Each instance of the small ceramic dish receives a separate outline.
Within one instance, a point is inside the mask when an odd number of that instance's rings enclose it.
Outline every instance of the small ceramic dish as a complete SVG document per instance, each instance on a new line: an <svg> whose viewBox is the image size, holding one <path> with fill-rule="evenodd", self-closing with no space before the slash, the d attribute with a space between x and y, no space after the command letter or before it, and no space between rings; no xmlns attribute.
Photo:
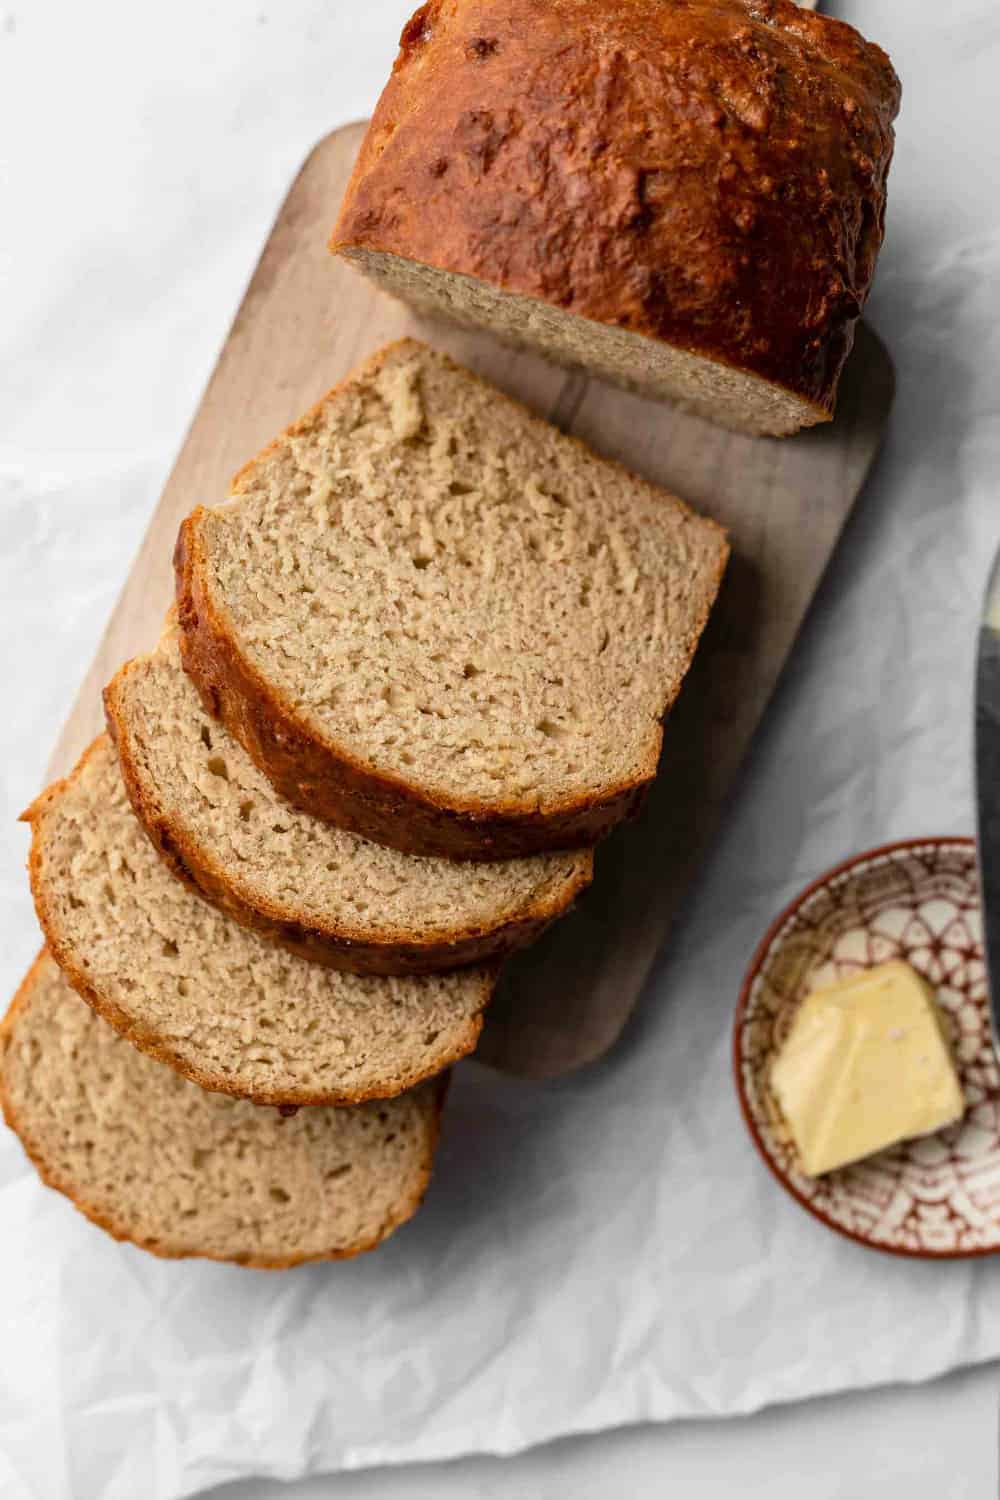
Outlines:
<svg viewBox="0 0 1000 1500"><path fill-rule="evenodd" d="M810 885L777 917L754 956L740 994L734 1029L734 1069L741 1107L752 1138L771 1171L798 1202L823 1223L862 1244L896 1254L928 1258L958 1258L1000 1252L1000 1078L991 1040L975 845L969 838L927 838L881 847L844 862ZM790 1028L795 1011L808 992L895 957L904 959L932 983L947 1019L968 1108L963 1121L936 1134L906 1143L815 1180L805 1176L769 1088L770 1067Z"/></svg>

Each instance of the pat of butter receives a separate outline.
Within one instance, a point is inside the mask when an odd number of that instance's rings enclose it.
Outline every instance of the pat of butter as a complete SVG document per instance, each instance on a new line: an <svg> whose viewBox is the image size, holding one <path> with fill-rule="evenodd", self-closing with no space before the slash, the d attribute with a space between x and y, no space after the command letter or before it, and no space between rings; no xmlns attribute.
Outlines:
<svg viewBox="0 0 1000 1500"><path fill-rule="evenodd" d="M808 1176L818 1176L910 1138L933 1132L960 1119L966 1104L931 988L907 963L895 960L862 973L837 986L812 993L804 1001L771 1071L771 1086Z"/></svg>

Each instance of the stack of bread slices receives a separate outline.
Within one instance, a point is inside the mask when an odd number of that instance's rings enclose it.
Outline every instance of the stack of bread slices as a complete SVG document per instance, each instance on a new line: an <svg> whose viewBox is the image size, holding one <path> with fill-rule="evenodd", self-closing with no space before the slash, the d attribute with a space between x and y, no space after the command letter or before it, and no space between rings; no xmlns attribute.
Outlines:
<svg viewBox="0 0 1000 1500"><path fill-rule="evenodd" d="M592 845L639 806L659 762L663 718L678 692L719 587L728 549L722 532L674 498L593 454L429 348L407 340L378 353L238 474L228 502L188 516L176 546L177 600L155 650L124 665L105 690L108 731L29 809L31 885L46 944L3 1023L0 1074L4 1111L43 1177L113 1234L165 1255L202 1255L266 1267L350 1255L374 1246L416 1210L428 1181L449 1065L474 1050L500 961L565 911L592 876Z"/></svg>

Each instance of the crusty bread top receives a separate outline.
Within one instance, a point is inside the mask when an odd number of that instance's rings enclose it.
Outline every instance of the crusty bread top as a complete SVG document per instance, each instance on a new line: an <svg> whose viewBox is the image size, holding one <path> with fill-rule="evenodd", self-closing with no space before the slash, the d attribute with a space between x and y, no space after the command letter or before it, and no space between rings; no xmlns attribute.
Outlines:
<svg viewBox="0 0 1000 1500"><path fill-rule="evenodd" d="M137 1045L205 1087L270 1104L349 1103L399 1094L473 1049L491 988L493 973L479 969L404 978L358 976L324 968L282 951L231 921L172 876L144 834L128 805L111 742L101 735L67 779L52 786L24 815L32 823L31 878L36 907L50 950L75 987L108 1021Z"/></svg>
<svg viewBox="0 0 1000 1500"><path fill-rule="evenodd" d="M782 385L828 413L881 245L899 82L885 53L841 21L803 11L785 0L428 0L404 28L399 55L362 148L332 241L332 249L386 252L481 280L607 325L671 342Z"/></svg>
<svg viewBox="0 0 1000 1500"><path fill-rule="evenodd" d="M181 667L175 621L171 619L156 651L123 666L104 693L109 719L133 806L167 859L240 921L269 930L278 942L311 943L310 955L322 959L324 938L330 947L325 960L359 972L401 973L453 967L473 956L521 945L564 909L591 877L592 855L583 851L480 864L408 856L369 842L300 811L280 798L237 740L204 710L196 689Z"/></svg>
<svg viewBox="0 0 1000 1500"><path fill-rule="evenodd" d="M84 1004L46 953L30 970L0 1029L0 1096L6 1121L18 1134L43 1179L107 1231L164 1257L201 1256L269 1269L352 1255L375 1247L416 1210L428 1182L445 1080L436 1080L394 1100L346 1109L310 1108L287 1119L274 1111L206 1092L131 1047Z"/></svg>
<svg viewBox="0 0 1000 1500"><path fill-rule="evenodd" d="M184 525L180 624L187 633L186 571L197 568L201 613L210 613L248 674L281 700L290 722L360 772L378 776L434 804L482 818L493 813L539 817L589 805L652 779L659 751L662 716L677 694L715 597L727 554L724 534L676 499L593 454L434 351L405 340L374 357L239 474L230 503L194 513Z"/></svg>

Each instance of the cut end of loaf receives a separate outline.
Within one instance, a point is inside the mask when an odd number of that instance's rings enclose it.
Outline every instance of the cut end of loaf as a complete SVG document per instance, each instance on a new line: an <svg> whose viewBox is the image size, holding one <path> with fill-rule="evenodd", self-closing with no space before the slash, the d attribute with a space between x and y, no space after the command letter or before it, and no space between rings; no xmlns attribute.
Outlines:
<svg viewBox="0 0 1000 1500"><path fill-rule="evenodd" d="M48 954L41 954L22 985L0 1029L0 1098L7 1123L15 1130L43 1180L114 1237L164 1257L204 1257L260 1268L285 1268L309 1261L346 1258L374 1248L417 1211L429 1180L445 1086L443 1078L387 1103L301 1110L292 1118L204 1091L133 1049L82 1002Z"/></svg>
<svg viewBox="0 0 1000 1500"><path fill-rule="evenodd" d="M834 409L816 404L779 385L724 362L662 340L585 318L536 298L521 295L468 275L438 269L403 257L334 241L331 248L382 289L425 315L485 331L513 346L532 350L563 366L580 369L649 398L670 403L682 410L738 432L756 436L784 437L832 418Z"/></svg>

